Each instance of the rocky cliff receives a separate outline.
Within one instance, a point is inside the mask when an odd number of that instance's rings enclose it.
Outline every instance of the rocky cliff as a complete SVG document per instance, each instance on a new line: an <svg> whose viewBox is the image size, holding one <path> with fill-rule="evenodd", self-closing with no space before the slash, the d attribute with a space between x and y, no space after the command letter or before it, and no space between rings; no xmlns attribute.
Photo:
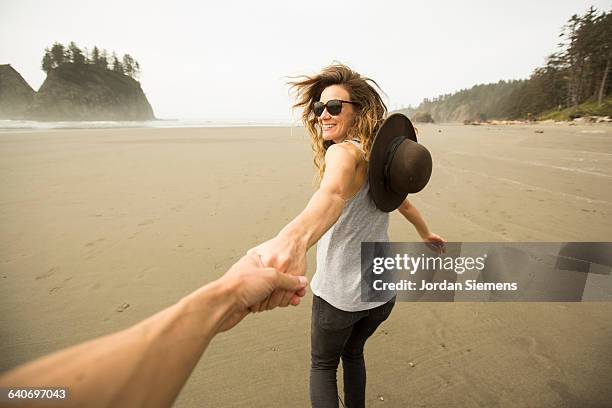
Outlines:
<svg viewBox="0 0 612 408"><path fill-rule="evenodd" d="M31 104L35 95L35 91L31 88L20 74L12 67L8 64L0 65L0 119L22 119L25 115L28 108Z"/></svg>
<svg viewBox="0 0 612 408"><path fill-rule="evenodd" d="M141 87L139 82L123 74L88 64L65 64L54 69L49 72L46 79L35 96L27 112L27 118L35 120L145 120L154 119L154 113Z"/></svg>

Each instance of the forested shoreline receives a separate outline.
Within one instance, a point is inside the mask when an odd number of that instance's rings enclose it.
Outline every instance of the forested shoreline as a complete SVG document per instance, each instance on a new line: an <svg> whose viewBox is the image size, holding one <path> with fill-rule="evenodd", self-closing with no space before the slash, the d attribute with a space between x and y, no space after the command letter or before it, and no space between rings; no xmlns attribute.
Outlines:
<svg viewBox="0 0 612 408"><path fill-rule="evenodd" d="M561 40L558 50L549 55L544 66L536 68L528 79L506 81L502 80L496 83L475 85L471 88L425 100L416 108L408 108L403 110L418 121L452 122L457 121L516 120L552 119L565 120L588 115L612 116L612 105L610 72L612 55L612 11L601 12L591 6L583 15L573 15L562 28L559 36Z"/></svg>

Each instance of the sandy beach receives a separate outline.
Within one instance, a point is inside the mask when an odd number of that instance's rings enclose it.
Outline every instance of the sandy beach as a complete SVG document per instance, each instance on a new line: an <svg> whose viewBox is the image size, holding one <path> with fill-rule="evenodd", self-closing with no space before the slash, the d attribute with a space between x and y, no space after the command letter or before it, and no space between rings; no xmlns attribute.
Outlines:
<svg viewBox="0 0 612 408"><path fill-rule="evenodd" d="M310 142L302 128L248 127L240 128L107 129L1 132L0 141L0 372L57 349L126 327L158 311L225 272L247 249L273 236L304 207L314 190ZM612 405L612 303L400 303L368 343L365 354L368 366L367 402L371 407L474 407L517 406L544 407L603 407ZM429 187L412 199L434 231L450 241L612 241L612 125L554 125L473 126L432 124L419 126L419 140L430 149L435 163ZM236 329L216 337L177 400L176 407L309 407L308 384L311 294L307 294L301 306L248 317ZM390 238L395 241L419 240L413 229L398 213L391 216ZM314 272L314 247L309 254L309 278Z"/></svg>

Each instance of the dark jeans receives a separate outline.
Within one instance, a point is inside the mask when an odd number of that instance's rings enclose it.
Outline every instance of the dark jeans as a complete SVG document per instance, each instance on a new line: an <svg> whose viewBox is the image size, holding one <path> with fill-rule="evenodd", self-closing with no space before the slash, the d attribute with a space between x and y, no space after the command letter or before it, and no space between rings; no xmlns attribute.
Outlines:
<svg viewBox="0 0 612 408"><path fill-rule="evenodd" d="M347 312L336 308L321 298L315 295L313 299L311 327L311 359L310 382L310 395L312 407L320 408L339 407L336 374L340 358L342 358L344 383L344 400L346 407L357 408L365 406L366 369L363 351L365 343L383 321L387 319L394 306L395 298L380 306L369 310L354 312Z"/></svg>

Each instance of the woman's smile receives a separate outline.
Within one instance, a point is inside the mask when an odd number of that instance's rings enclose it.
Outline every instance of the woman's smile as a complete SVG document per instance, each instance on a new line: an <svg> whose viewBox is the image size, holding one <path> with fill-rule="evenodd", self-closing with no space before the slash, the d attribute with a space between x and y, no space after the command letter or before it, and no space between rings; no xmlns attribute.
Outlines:
<svg viewBox="0 0 612 408"><path fill-rule="evenodd" d="M336 124L324 124L322 125L323 133L324 135L333 133L333 130L336 128Z"/></svg>

